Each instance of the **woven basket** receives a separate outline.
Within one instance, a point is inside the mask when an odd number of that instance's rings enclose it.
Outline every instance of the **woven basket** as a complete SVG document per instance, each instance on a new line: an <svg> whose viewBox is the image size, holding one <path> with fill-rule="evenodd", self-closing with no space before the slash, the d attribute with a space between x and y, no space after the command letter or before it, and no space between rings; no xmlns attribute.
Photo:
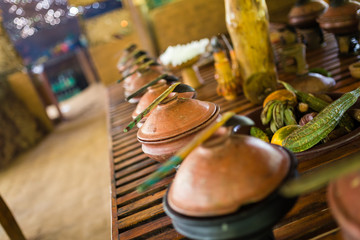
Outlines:
<svg viewBox="0 0 360 240"><path fill-rule="evenodd" d="M164 52L168 46L188 43L192 41L210 37L219 33L223 33L227 32L225 21L225 16L224 1L222 0L213 1L203 0L177 0L157 8L149 12L150 19L157 44L160 53Z"/></svg>

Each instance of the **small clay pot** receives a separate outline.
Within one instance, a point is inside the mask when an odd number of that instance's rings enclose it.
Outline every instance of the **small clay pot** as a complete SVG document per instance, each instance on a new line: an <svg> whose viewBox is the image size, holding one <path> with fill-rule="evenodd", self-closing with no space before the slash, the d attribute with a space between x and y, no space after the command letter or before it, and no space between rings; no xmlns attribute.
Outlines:
<svg viewBox="0 0 360 240"><path fill-rule="evenodd" d="M126 98L127 97L145 85L158 77L163 73L156 64L153 66L149 66L148 70L143 71L139 71L125 79L124 82L125 93L124 93ZM132 98L129 102L134 103L138 102L143 94L141 96L141 94L136 97Z"/></svg>
<svg viewBox="0 0 360 240"><path fill-rule="evenodd" d="M327 196L328 198L328 202L332 213L341 227L344 240L360 240L360 173L359 171L341 178L330 184L329 183Z"/></svg>
<svg viewBox="0 0 360 240"><path fill-rule="evenodd" d="M289 20L289 24L297 28L312 28L318 26L316 19L328 8L328 4L326 2L319 0L309 0L307 1L299 1L294 5L290 11L288 16Z"/></svg>
<svg viewBox="0 0 360 240"><path fill-rule="evenodd" d="M142 149L145 154L151 158L161 162L165 161L188 143L195 135L213 122L218 117L220 109L216 104L209 102L202 101L194 99L183 98L179 98L177 93L172 93L157 106L149 116L145 122L138 131L137 135L138 141L142 143Z"/></svg>
<svg viewBox="0 0 360 240"><path fill-rule="evenodd" d="M161 80L156 84L147 88L147 92L143 95L137 105L137 106L132 114L132 118L134 119L142 112L158 97L166 90L169 86L165 80ZM195 96L195 92L185 92L183 93L178 93L178 96L184 98L192 98ZM145 115L137 125L139 127L143 126L142 125L146 120L152 111L151 111L146 115Z"/></svg>
<svg viewBox="0 0 360 240"><path fill-rule="evenodd" d="M327 3L321 0L298 0L291 10L288 16L289 20L289 24L295 27L297 31L302 37L303 41L309 49L315 49L321 47L324 41L323 33L319 25L316 20L319 16L325 12L328 7Z"/></svg>
<svg viewBox="0 0 360 240"><path fill-rule="evenodd" d="M295 204L296 198L287 199L277 193L278 187L286 181L297 176L297 161L293 154L284 148L266 143L256 138L242 135L230 135L222 130L213 137L194 150L182 163L173 182L163 200L165 212L172 218L173 225L178 232L192 239L244 239L248 240L273 239L272 228Z"/></svg>
<svg viewBox="0 0 360 240"><path fill-rule="evenodd" d="M317 19L318 23L319 23L321 28L326 31L331 33L338 34L350 34L358 32L358 25L359 23L357 11L360 9L360 4L356 2L352 1L334 1L340 3L337 5L331 4L327 11Z"/></svg>

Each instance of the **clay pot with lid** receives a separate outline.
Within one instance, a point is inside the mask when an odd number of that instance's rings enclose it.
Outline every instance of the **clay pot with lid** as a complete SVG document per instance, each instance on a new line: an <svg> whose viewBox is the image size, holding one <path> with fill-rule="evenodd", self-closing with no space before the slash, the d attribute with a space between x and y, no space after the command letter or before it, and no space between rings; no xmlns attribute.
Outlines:
<svg viewBox="0 0 360 240"><path fill-rule="evenodd" d="M166 90L169 86L166 81L166 80L162 79L156 84L147 88L147 91L141 98L132 114L132 118L134 119L142 112L158 97ZM178 93L178 97L185 98L191 98L195 97L195 93L193 92L186 92L182 93ZM136 125L139 127L143 126L142 125L146 120L152 111L151 111L146 115L142 118L142 120Z"/></svg>
<svg viewBox="0 0 360 240"><path fill-rule="evenodd" d="M198 133L213 122L215 121L219 114L220 108L214 103L187 98L179 97L178 93L172 93L165 99L154 109L145 122L138 131L137 136L138 141L142 143L142 149L145 154L151 158L161 162L165 161L183 147Z"/></svg>
<svg viewBox="0 0 360 240"><path fill-rule="evenodd" d="M289 20L289 24L295 27L299 33L303 36L306 44L308 48L313 49L321 46L324 40L323 38L323 34L320 27L316 20L328 7L327 3L321 0L298 0L295 4L290 11L288 16Z"/></svg>
<svg viewBox="0 0 360 240"><path fill-rule="evenodd" d="M337 40L340 53L347 54L355 53L359 51L358 34L358 30L359 20L358 11L360 8L360 3L354 1L344 0L333 0L330 2L330 6L324 14L320 16L317 20L321 28L326 31L334 34Z"/></svg>
<svg viewBox="0 0 360 240"><path fill-rule="evenodd" d="M117 66L120 66L125 63L131 53L136 50L137 46L136 44L132 44L130 45L126 48L123 51L120 58L119 59L118 64L117 62Z"/></svg>
<svg viewBox="0 0 360 240"><path fill-rule="evenodd" d="M125 57L125 61L123 60L117 64L117 69L118 67L119 72L125 75L126 75L129 70L128 68L140 57L148 55L146 54L148 53L142 50L135 50L131 52Z"/></svg>
<svg viewBox="0 0 360 240"><path fill-rule="evenodd" d="M173 182L164 198L164 210L172 218L173 224L177 231L193 239L273 239L272 228L292 207L296 203L296 198L285 198L277 193L277 189L287 180L297 175L296 168L297 162L294 156L284 148L269 144L250 136L230 134L227 129L222 128L215 135L191 152L180 166Z"/></svg>
<svg viewBox="0 0 360 240"><path fill-rule="evenodd" d="M158 68L160 67L156 64L152 65L150 65L147 69L139 71L128 77L124 80L125 96L126 97L127 97L135 92L143 86L150 82L154 79L156 78L164 72ZM134 103L138 102L140 99L142 95L133 98L128 102Z"/></svg>
<svg viewBox="0 0 360 240"><path fill-rule="evenodd" d="M341 227L344 240L356 240L360 239L360 171L347 175L330 184L328 187L328 191L327 196L329 205L332 213Z"/></svg>

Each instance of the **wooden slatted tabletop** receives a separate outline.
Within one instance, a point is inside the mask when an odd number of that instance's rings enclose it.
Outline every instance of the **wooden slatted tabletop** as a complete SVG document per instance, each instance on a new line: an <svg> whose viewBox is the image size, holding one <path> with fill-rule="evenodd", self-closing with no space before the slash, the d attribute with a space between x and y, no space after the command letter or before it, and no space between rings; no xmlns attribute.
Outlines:
<svg viewBox="0 0 360 240"><path fill-rule="evenodd" d="M186 239L172 228L171 220L166 216L162 207L162 198L173 176L167 177L145 192L140 194L135 191L136 187L146 179L148 175L158 168L159 163L145 156L141 149L141 145L136 138L136 128L128 133L123 133L123 129L131 120L131 114L135 108L134 104L127 103L124 99L122 83L108 88L108 117L109 135L111 143L110 155L111 175L112 217L112 238L124 240L129 239ZM312 193L300 197L294 208L275 226L274 231L276 239L320 239L324 240L341 239L338 227L331 214L326 202L326 187ZM331 35L326 35L327 46L307 53L308 68L321 67L329 71L337 82L334 91L339 92L347 92L360 86L360 82L350 76L348 65L356 61L358 57L339 57L335 40ZM241 95L236 101L230 102L221 97L217 96L216 91L217 84L214 78L214 68L211 64L200 68L201 75L205 81L205 85L198 89L198 99L214 102L221 107L221 112L232 110L239 114L246 114L257 108ZM299 159L299 172L306 172L327 162L333 161L357 151L360 145L360 137L349 144L325 154L309 159ZM289 80L292 76L279 72L279 79Z"/></svg>

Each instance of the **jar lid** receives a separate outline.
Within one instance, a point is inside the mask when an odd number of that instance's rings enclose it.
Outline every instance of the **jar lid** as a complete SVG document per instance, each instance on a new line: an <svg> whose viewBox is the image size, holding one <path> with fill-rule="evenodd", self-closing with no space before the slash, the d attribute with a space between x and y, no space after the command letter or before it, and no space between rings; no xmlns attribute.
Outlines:
<svg viewBox="0 0 360 240"><path fill-rule="evenodd" d="M161 102L153 111L139 130L137 136L140 141L156 141L168 139L190 131L200 126L214 117L216 117L219 112L219 108L216 104L209 102L179 97L177 93L171 93L168 97Z"/></svg>
<svg viewBox="0 0 360 240"><path fill-rule="evenodd" d="M188 156L182 163L169 190L168 198L168 202L171 208L180 213L188 216L203 217L216 216L228 214L235 212L242 206L249 203L253 203L264 199L277 189L288 173L290 168L290 155L283 149L267 143L259 139L253 137L242 135L227 135L223 132L216 136L211 138L193 151Z"/></svg>

